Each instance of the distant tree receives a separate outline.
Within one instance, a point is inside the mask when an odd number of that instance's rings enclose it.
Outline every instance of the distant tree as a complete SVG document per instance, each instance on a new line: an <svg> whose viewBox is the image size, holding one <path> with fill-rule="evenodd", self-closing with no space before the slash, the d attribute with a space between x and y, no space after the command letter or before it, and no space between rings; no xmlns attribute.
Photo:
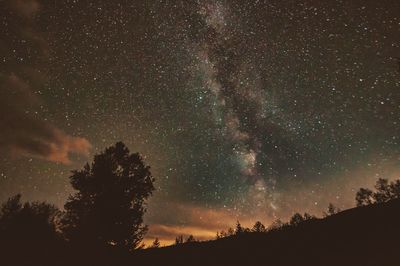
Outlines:
<svg viewBox="0 0 400 266"><path fill-rule="evenodd" d="M310 214L306 212L307 213L304 213L303 217L303 221L312 220L312 219L316 219L316 217L315 216Z"/></svg>
<svg viewBox="0 0 400 266"><path fill-rule="evenodd" d="M305 221L316 219L316 217L310 214L306 213L303 214L305 215L301 215L300 213L295 213L291 218L289 222L289 225L296 226L300 224Z"/></svg>
<svg viewBox="0 0 400 266"><path fill-rule="evenodd" d="M145 212L145 202L154 189L153 183L154 179L150 172L150 167L145 165L141 156L137 153L130 153L128 148L121 141L95 156L92 165L86 164L82 170L72 172L70 179L71 184L77 192L69 198L65 206L66 213L62 221L63 230L68 240L77 242L75 243L101 245L110 244L129 249L137 248L148 228L143 223L143 216Z"/></svg>
<svg viewBox="0 0 400 266"><path fill-rule="evenodd" d="M261 233L266 232L266 228L265 227L260 221L257 221L254 225L252 229L252 233L253 232Z"/></svg>
<svg viewBox="0 0 400 266"><path fill-rule="evenodd" d="M187 239L186 238L186 243L196 242L194 241L196 241L193 235L189 235Z"/></svg>
<svg viewBox="0 0 400 266"><path fill-rule="evenodd" d="M284 224L280 219L276 219L276 220L272 222L272 224L268 227L268 231L273 231L281 229L284 225Z"/></svg>
<svg viewBox="0 0 400 266"><path fill-rule="evenodd" d="M373 193L373 197L376 203L380 203L385 202L393 198L392 196L391 187L388 180L387 179L379 178L376 182L375 187L376 191Z"/></svg>
<svg viewBox="0 0 400 266"><path fill-rule="evenodd" d="M400 198L400 180L396 180L392 182L391 181L390 186L391 194L393 198Z"/></svg>
<svg viewBox="0 0 400 266"><path fill-rule="evenodd" d="M183 236L181 235L179 236L177 236L175 240L175 245L179 245L184 243Z"/></svg>
<svg viewBox="0 0 400 266"><path fill-rule="evenodd" d="M237 235L244 233L244 229L241 225L239 221L237 221L235 230L234 234Z"/></svg>
<svg viewBox="0 0 400 266"><path fill-rule="evenodd" d="M363 206L375 203L382 203L391 200L395 199L400 198L400 180L397 180L390 182L387 179L379 178L376 182L375 187L375 191L368 189L364 188L360 188L356 195L356 202L357 206Z"/></svg>
<svg viewBox="0 0 400 266"><path fill-rule="evenodd" d="M289 222L292 225L296 225L300 224L303 220L303 218L301 214L299 213L295 213L291 218Z"/></svg>
<svg viewBox="0 0 400 266"><path fill-rule="evenodd" d="M1 221L3 222L7 219L11 219L9 218L12 217L20 213L22 209L21 196L21 194L17 194L17 195L11 197L7 199L7 201L1 205L0 216Z"/></svg>
<svg viewBox="0 0 400 266"><path fill-rule="evenodd" d="M217 230L216 239L219 239L234 235L234 230L231 228L230 227L227 231L221 230L219 233Z"/></svg>
<svg viewBox="0 0 400 266"><path fill-rule="evenodd" d="M357 206L363 206L368 205L374 203L373 193L372 190L364 188L360 188L356 195L356 200Z"/></svg>
<svg viewBox="0 0 400 266"><path fill-rule="evenodd" d="M160 246L160 242L158 238L155 238L155 239L152 244L151 247L152 248L159 248Z"/></svg>
<svg viewBox="0 0 400 266"><path fill-rule="evenodd" d="M324 217L327 217L335 214L341 211L340 209L336 207L331 203L329 203L328 207L326 211L325 213L324 211Z"/></svg>

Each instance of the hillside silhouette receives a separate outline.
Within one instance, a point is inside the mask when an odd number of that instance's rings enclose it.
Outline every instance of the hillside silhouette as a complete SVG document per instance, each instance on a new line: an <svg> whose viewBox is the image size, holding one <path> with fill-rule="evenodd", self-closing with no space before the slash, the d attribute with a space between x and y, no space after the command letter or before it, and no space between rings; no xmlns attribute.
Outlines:
<svg viewBox="0 0 400 266"><path fill-rule="evenodd" d="M400 229L400 199L396 199L383 203L378 203L346 210L322 219L312 219L294 226L289 226L266 233L258 233L254 232L237 235L206 242L195 242L155 249L148 249L135 252L132 259L137 265L261 265L325 265L368 265L372 266L387 265L399 265Z"/></svg>
<svg viewBox="0 0 400 266"><path fill-rule="evenodd" d="M399 258L398 253L400 241L400 199L395 199L387 202L358 207L340 212L322 219L311 219L294 226L290 225L265 233L249 232L204 242L192 242L160 248L141 249L130 252L125 249L109 246L91 246L81 247L55 239L35 237L35 241L26 241L21 237L11 242L0 241L1 260L3 265L69 265L105 265L109 266L124 265L203 265L207 266L220 265L272 265L276 266L297 265L331 266L336 265L399 266Z"/></svg>
<svg viewBox="0 0 400 266"><path fill-rule="evenodd" d="M301 214L295 213L288 222L276 221L267 228L258 220L251 229L242 227L238 220L234 229L218 232L216 240L198 242L192 234L186 238L177 235L175 245L167 247L160 247L160 241L156 238L150 248L143 249L142 241L148 227L142 222L147 200L154 190L154 180L149 168L139 153L132 153L121 141L94 156L92 164L87 164L80 170L71 171L70 182L75 191L68 199L63 210L45 202L22 202L20 193L12 197L0 205L0 265L13 266L70 266L91 265L96 266L161 265L271 265L275 266L310 265L320 266L341 265L400 266L398 253L400 242L400 180L391 181L381 178L377 180L374 189L360 188L356 195L356 208L341 211L330 203L322 220L307 213Z"/></svg>

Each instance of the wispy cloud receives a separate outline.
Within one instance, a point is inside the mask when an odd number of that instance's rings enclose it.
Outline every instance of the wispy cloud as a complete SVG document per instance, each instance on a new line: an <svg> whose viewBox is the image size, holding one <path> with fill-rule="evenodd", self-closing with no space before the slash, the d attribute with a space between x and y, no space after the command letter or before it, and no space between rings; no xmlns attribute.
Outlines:
<svg viewBox="0 0 400 266"><path fill-rule="evenodd" d="M87 155L91 146L87 139L69 135L51 123L40 117L37 111L40 105L44 104L38 94L46 79L44 72L48 52L46 43L40 34L35 31L34 24L34 17L40 9L39 1L29 0L25 1L18 0L14 1L6 1L1 5L9 11L4 19L9 33L2 41L0 48L1 52L4 56L3 61L3 67L0 72L0 149L15 156L23 155L41 158L51 161L69 164L71 153Z"/></svg>

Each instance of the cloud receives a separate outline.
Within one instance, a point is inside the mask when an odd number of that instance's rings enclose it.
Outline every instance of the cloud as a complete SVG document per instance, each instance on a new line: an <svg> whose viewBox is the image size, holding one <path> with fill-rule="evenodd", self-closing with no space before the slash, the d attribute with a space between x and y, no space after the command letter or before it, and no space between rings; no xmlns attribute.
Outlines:
<svg viewBox="0 0 400 266"><path fill-rule="evenodd" d="M39 12L40 4L36 1L25 1L19 0L3 2L4 7L15 12L8 12L5 18L7 22L6 30L9 34L4 39L1 45L0 50L4 56L4 66L0 71L0 149L17 156L31 156L65 164L70 163L70 153L88 155L91 145L85 138L70 136L54 125L40 117L39 107L44 104L38 94L46 79L44 72L47 52L45 40L34 30L34 21L31 16ZM18 20L17 16L24 16L25 20ZM27 46L36 47L34 51Z"/></svg>
<svg viewBox="0 0 400 266"><path fill-rule="evenodd" d="M32 91L29 85L13 73L10 76L1 78L0 105L0 126L2 130L0 132L0 147L7 150L15 155L27 155L45 159L50 161L68 164L70 161L69 154L73 153L87 155L91 146L89 142L83 138L70 136L50 123L35 116L34 106L41 101Z"/></svg>

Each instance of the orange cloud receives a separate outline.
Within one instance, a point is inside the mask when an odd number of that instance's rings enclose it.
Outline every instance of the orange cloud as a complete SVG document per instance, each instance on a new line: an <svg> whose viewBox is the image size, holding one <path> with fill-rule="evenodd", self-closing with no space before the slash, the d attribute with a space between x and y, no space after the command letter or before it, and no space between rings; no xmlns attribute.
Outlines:
<svg viewBox="0 0 400 266"><path fill-rule="evenodd" d="M5 59L0 78L0 152L10 153L15 156L24 155L67 164L71 161L70 154L88 155L91 145L87 139L69 135L45 119L40 116L40 106L44 106L38 92L42 90L46 79L45 75L46 61L48 53L46 40L35 29L34 17L40 10L40 3L36 0L6 0L4 6L9 11L4 13L8 16L18 16L26 19L5 19L9 22L6 31L12 33L2 41L2 51ZM23 48L15 46L15 40L22 40L33 44L35 51L28 51ZM17 58L31 58L25 63L17 62Z"/></svg>
<svg viewBox="0 0 400 266"><path fill-rule="evenodd" d="M71 164L70 156L71 154L88 155L91 148L91 145L87 139L80 137L73 137L68 135L56 128L50 127L51 132L48 133L53 137L49 139L40 138L34 139L29 139L31 136L25 136L25 139L20 139L18 142L10 143L10 149L12 154L17 155L31 156L44 159L49 161L67 164Z"/></svg>
<svg viewBox="0 0 400 266"><path fill-rule="evenodd" d="M87 139L68 135L53 125L32 114L35 107L40 103L40 99L34 94L28 83L12 72L8 77L1 77L0 82L0 115L1 113L0 125L2 129L0 133L0 148L7 150L15 156L22 155L35 157L66 164L70 163L70 154L88 155L91 145Z"/></svg>

